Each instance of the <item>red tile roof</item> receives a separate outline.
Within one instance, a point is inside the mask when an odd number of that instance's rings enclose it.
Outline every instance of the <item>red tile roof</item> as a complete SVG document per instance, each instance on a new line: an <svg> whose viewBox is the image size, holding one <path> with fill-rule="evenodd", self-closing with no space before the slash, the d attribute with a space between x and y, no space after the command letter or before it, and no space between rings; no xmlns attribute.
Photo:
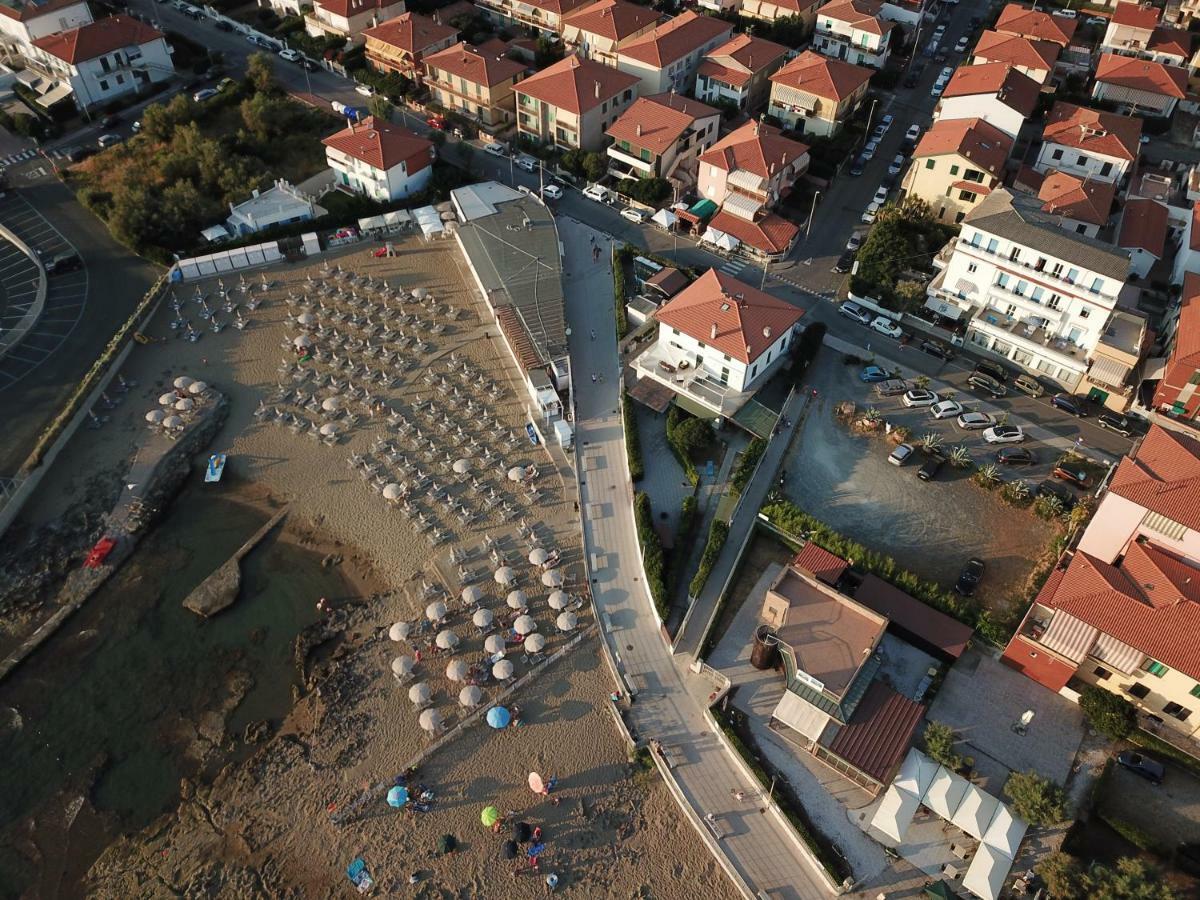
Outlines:
<svg viewBox="0 0 1200 900"><path fill-rule="evenodd" d="M1200 441L1154 425L1133 452L1122 459L1110 483L1110 490L1117 495L1195 530L1200 530Z"/></svg>
<svg viewBox="0 0 1200 900"><path fill-rule="evenodd" d="M981 35L973 51L974 58L994 62L1001 62L1037 71L1051 71L1062 50L1061 46L1051 41L1038 40L988 30Z"/></svg>
<svg viewBox="0 0 1200 900"><path fill-rule="evenodd" d="M1041 11L1036 11L1017 3L1009 3L1002 11L993 28L997 31L1042 40L1048 40L1065 47L1070 44L1078 24L1077 20L1049 14Z"/></svg>
<svg viewBox="0 0 1200 900"><path fill-rule="evenodd" d="M902 695L881 681L875 680L870 684L847 723L839 728L826 746L829 752L882 785L890 781L908 750L917 727L924 717L926 707Z"/></svg>
<svg viewBox="0 0 1200 900"><path fill-rule="evenodd" d="M847 24L857 30L880 36L888 33L896 26L895 22L881 18L882 0L833 0L818 9L818 16L834 19Z"/></svg>
<svg viewBox="0 0 1200 900"><path fill-rule="evenodd" d="M400 16L363 31L363 38L371 38L412 54L418 54L427 48L453 38L458 34L457 29L437 22L425 16L406 12Z"/></svg>
<svg viewBox="0 0 1200 900"><path fill-rule="evenodd" d="M823 98L838 102L852 94L870 80L873 70L841 61L831 59L807 49L771 75L770 81Z"/></svg>
<svg viewBox="0 0 1200 900"><path fill-rule="evenodd" d="M1184 279L1174 343L1170 356L1172 361L1191 365L1200 369L1200 274L1186 271Z"/></svg>
<svg viewBox="0 0 1200 900"><path fill-rule="evenodd" d="M952 76L943 93L944 98L979 95L993 95L1002 103L1028 117L1034 110L1040 90L1038 83L1009 64L1000 62L958 67Z"/></svg>
<svg viewBox="0 0 1200 900"><path fill-rule="evenodd" d="M589 34L596 34L617 42L625 39L656 23L663 16L650 6L644 6L624 0L600 0L602 1L570 14L564 18L563 25L569 25Z"/></svg>
<svg viewBox="0 0 1200 900"><path fill-rule="evenodd" d="M1149 30L1155 28L1160 20L1160 10L1151 6L1130 2L1119 2L1111 18L1111 22L1120 25Z"/></svg>
<svg viewBox="0 0 1200 900"><path fill-rule="evenodd" d="M854 593L854 599L876 612L888 617L891 626L902 632L905 639L956 660L965 650L973 632L972 628L929 606L875 575L867 573Z"/></svg>
<svg viewBox="0 0 1200 900"><path fill-rule="evenodd" d="M705 60L728 70L742 73L746 80L783 58L790 50L786 47L765 39L743 34L736 34L728 41L706 54Z"/></svg>
<svg viewBox="0 0 1200 900"><path fill-rule="evenodd" d="M30 21L39 17L48 15L60 9L71 6L79 2L79 0L50 0L44 3L37 3L30 0L10 0L12 5L0 4L0 14L8 18L20 21Z"/></svg>
<svg viewBox="0 0 1200 900"><path fill-rule="evenodd" d="M1165 205L1155 200L1147 198L1132 198L1127 201L1122 217L1121 227L1118 239L1118 246L1129 249L1137 248L1146 251L1159 259L1163 258L1168 227L1168 211Z"/></svg>
<svg viewBox="0 0 1200 900"><path fill-rule="evenodd" d="M968 119L937 119L927 132L923 134L913 154L914 158L936 157L948 154L958 154L970 160L995 177L1001 177L1013 143L1011 138L983 119L972 118Z"/></svg>
<svg viewBox="0 0 1200 900"><path fill-rule="evenodd" d="M764 3L772 5L784 10L788 10L793 14L799 14L815 8L820 4L821 0L764 0Z"/></svg>
<svg viewBox="0 0 1200 900"><path fill-rule="evenodd" d="M315 4L333 15L348 18L373 10L390 10L391 7L398 6L403 10L403 0L316 0ZM379 16L384 19L389 18L392 10Z"/></svg>
<svg viewBox="0 0 1200 900"><path fill-rule="evenodd" d="M633 146L649 150L656 155L662 155L682 137L697 119L720 115L719 111L700 102L671 92L662 94L638 98L605 132L616 141L626 140Z"/></svg>
<svg viewBox="0 0 1200 900"><path fill-rule="evenodd" d="M433 161L432 142L396 125L368 117L360 123L354 124L323 139L323 144L357 159L377 169L386 170L417 157L422 164L408 166L408 175L422 169Z"/></svg>
<svg viewBox="0 0 1200 900"><path fill-rule="evenodd" d="M807 541L791 562L792 566L803 570L819 580L833 587L849 567L847 561L841 557L828 551L811 541Z"/></svg>
<svg viewBox="0 0 1200 900"><path fill-rule="evenodd" d="M727 38L732 34L732 24L714 17L698 15L688 10L658 26L652 31L635 39L619 50L619 54L658 68L665 68L711 41L723 35Z"/></svg>
<svg viewBox="0 0 1200 900"><path fill-rule="evenodd" d="M1092 225L1103 226L1108 222L1116 192L1116 185L1111 182L1093 179L1085 180L1065 172L1056 171L1046 174L1037 195L1043 202L1042 211L1055 215L1059 215Z"/></svg>
<svg viewBox="0 0 1200 900"><path fill-rule="evenodd" d="M1184 69L1142 59L1105 53L1101 56L1096 72L1095 81L1153 94L1181 99L1186 96L1187 84L1187 74Z"/></svg>
<svg viewBox="0 0 1200 900"><path fill-rule="evenodd" d="M548 12L561 16L569 14L590 1L591 0L522 0L533 6Z"/></svg>
<svg viewBox="0 0 1200 900"><path fill-rule="evenodd" d="M751 221L721 210L707 223L709 227L733 236L742 242L758 250L771 255L783 253L791 247L799 230L795 224L775 214L771 213Z"/></svg>
<svg viewBox="0 0 1200 900"><path fill-rule="evenodd" d="M530 96L553 107L578 115L584 114L637 85L641 81L638 77L600 63L572 55L525 79L516 86L516 92Z"/></svg>
<svg viewBox="0 0 1200 900"><path fill-rule="evenodd" d="M659 321L688 335L747 365L761 355L803 316L803 310L785 301L758 290L728 275L710 269L660 308L655 315Z"/></svg>
<svg viewBox="0 0 1200 900"><path fill-rule="evenodd" d="M108 53L128 47L145 44L164 37L162 32L136 19L122 16L112 16L66 31L59 32L34 40L33 44L44 51L66 62L73 64L93 59Z"/></svg>
<svg viewBox="0 0 1200 900"><path fill-rule="evenodd" d="M1055 582L1049 581L1039 596L1039 602L1053 609L1060 609L1154 659L1195 679L1200 677L1200 571L1148 543L1134 542L1128 548L1119 566L1110 565L1081 551L1076 553L1062 577Z"/></svg>
<svg viewBox="0 0 1200 900"><path fill-rule="evenodd" d="M700 162L712 165L727 172L745 170L769 180L779 169L784 168L808 153L808 145L782 136L780 129L757 121L751 120L724 137L698 158Z"/></svg>
<svg viewBox="0 0 1200 900"><path fill-rule="evenodd" d="M1180 29L1160 27L1155 29L1147 46L1148 52L1181 57L1185 62L1191 57L1193 38L1191 33Z"/></svg>
<svg viewBox="0 0 1200 900"><path fill-rule="evenodd" d="M496 54L482 52L478 49L464 42L458 44L425 58L425 65L464 79L468 82L489 87L504 83L525 71L525 64Z"/></svg>
<svg viewBox="0 0 1200 900"><path fill-rule="evenodd" d="M1130 161L1138 157L1143 120L1073 105L1059 100L1048 114L1042 140L1074 148L1089 153Z"/></svg>

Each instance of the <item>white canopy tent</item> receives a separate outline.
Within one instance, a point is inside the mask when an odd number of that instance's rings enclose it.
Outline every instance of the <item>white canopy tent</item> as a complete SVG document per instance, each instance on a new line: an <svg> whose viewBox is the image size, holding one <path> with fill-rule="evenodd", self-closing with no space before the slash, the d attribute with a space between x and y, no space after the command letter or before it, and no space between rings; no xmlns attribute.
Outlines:
<svg viewBox="0 0 1200 900"><path fill-rule="evenodd" d="M989 824L996 813L999 802L997 798L985 792L971 783L967 789L962 800L950 821L954 825L978 840L981 840Z"/></svg>
<svg viewBox="0 0 1200 900"><path fill-rule="evenodd" d="M441 216L433 206L425 206L412 211L413 216L421 230L423 235L427 239L443 232L444 228Z"/></svg>
<svg viewBox="0 0 1200 900"><path fill-rule="evenodd" d="M982 839L983 843L1000 851L1011 859L1015 859L1020 844L1028 828L1028 824L1022 819L1014 815L1006 804L1000 803L991 822L988 826Z"/></svg>
<svg viewBox="0 0 1200 900"><path fill-rule="evenodd" d="M964 779L941 766L937 772L923 798L923 803L941 818L950 821L957 810L970 784Z"/></svg>
<svg viewBox="0 0 1200 900"><path fill-rule="evenodd" d="M972 859L962 882L963 887L983 900L998 900L1001 889L1014 861L998 850L985 844L981 844Z"/></svg>
<svg viewBox="0 0 1200 900"><path fill-rule="evenodd" d="M651 217L651 221L655 224L665 229L671 229L677 220L675 213L669 209L664 208L659 210Z"/></svg>
<svg viewBox="0 0 1200 900"><path fill-rule="evenodd" d="M893 783L887 790L871 822L871 826L896 842L900 843L920 804L919 796Z"/></svg>
<svg viewBox="0 0 1200 900"><path fill-rule="evenodd" d="M709 226L701 236L701 242L711 244L720 250L731 252L739 246L740 241L731 235Z"/></svg>

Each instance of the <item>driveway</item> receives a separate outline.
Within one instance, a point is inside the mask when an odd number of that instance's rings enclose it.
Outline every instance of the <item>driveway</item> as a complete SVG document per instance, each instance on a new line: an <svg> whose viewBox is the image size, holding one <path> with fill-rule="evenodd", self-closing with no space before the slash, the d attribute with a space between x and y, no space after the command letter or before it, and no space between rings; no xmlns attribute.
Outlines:
<svg viewBox="0 0 1200 900"><path fill-rule="evenodd" d="M821 400L810 413L786 461L788 497L842 533L876 551L887 554L921 576L951 587L966 559L981 556L989 566L979 593L982 601L1001 598L1000 588L1021 584L1052 534L1052 528L1028 511L1011 508L973 484L964 472L945 466L935 482L925 483L916 478L916 465L897 468L886 461L893 446L883 438L858 436L834 418L833 409L840 400L865 398L868 387L857 380L860 367L843 365L840 355L825 347L810 371L806 384L817 389Z"/></svg>
<svg viewBox="0 0 1200 900"><path fill-rule="evenodd" d="M1112 815L1141 829L1169 848L1180 842L1200 842L1200 778L1169 760L1155 756L1167 769L1162 785L1157 786L1114 764L1100 802Z"/></svg>

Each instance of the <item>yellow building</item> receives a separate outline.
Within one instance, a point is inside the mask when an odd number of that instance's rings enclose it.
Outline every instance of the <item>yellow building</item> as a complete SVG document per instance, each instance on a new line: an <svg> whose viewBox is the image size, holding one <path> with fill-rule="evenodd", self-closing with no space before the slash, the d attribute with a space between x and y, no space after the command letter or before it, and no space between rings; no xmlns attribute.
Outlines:
<svg viewBox="0 0 1200 900"><path fill-rule="evenodd" d="M946 222L958 223L1001 182L1006 162L1013 145L1012 139L982 119L951 119L936 121L922 137L913 155L911 165L902 182L903 195L919 197L929 203L935 216Z"/></svg>
<svg viewBox="0 0 1200 900"><path fill-rule="evenodd" d="M525 74L526 64L460 42L454 46L425 58L426 81L436 102L447 109L474 119L486 128L507 125L515 117L515 99L514 86Z"/></svg>

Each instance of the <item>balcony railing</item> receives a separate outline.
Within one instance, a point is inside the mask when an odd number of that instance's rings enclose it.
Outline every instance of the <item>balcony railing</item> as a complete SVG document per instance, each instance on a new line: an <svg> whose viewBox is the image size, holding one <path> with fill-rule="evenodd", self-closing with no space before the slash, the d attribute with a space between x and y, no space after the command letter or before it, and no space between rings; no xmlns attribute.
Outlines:
<svg viewBox="0 0 1200 900"><path fill-rule="evenodd" d="M1033 273L1038 277L1052 280L1068 286L1076 296L1088 294L1110 300L1115 304L1116 299L1115 295L1111 296L1090 287L1086 287L1078 281L1071 280L1061 273L1056 275L1052 270L1044 267L1040 269L1025 261L1007 256L998 251L988 250L985 246L964 242L960 240L956 245L1003 262L1006 266L1023 268Z"/></svg>

